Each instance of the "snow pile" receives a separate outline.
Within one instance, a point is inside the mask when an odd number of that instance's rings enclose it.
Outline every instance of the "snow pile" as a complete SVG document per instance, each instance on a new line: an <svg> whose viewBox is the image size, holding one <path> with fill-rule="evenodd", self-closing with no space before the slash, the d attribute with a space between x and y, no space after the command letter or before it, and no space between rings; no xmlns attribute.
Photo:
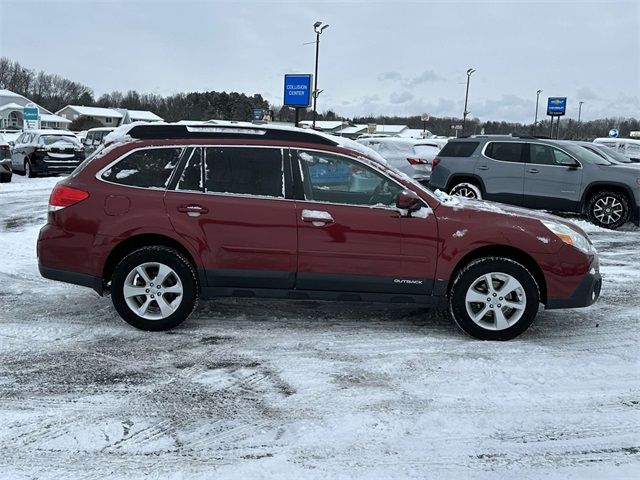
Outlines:
<svg viewBox="0 0 640 480"><path fill-rule="evenodd" d="M461 238L465 236L468 231L467 229L462 229L464 230L459 230L452 234L452 237L457 238Z"/></svg>
<svg viewBox="0 0 640 480"><path fill-rule="evenodd" d="M438 200L443 204L450 207L461 207L461 202L460 197L450 195L440 189L436 189L434 193Z"/></svg>

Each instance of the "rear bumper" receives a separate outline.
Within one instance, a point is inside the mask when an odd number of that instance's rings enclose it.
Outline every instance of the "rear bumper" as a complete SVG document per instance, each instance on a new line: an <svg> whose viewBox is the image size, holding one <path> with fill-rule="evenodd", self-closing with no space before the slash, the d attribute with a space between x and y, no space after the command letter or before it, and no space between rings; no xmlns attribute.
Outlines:
<svg viewBox="0 0 640 480"><path fill-rule="evenodd" d="M105 291L104 283L102 278L96 277L90 275L50 268L39 265L39 271L42 277L49 279L77 285L91 288L102 296Z"/></svg>
<svg viewBox="0 0 640 480"><path fill-rule="evenodd" d="M600 273L593 273L585 276L579 284L574 293L570 297L564 298L557 298L549 297L547 300L546 309L554 309L577 308L590 306L598 300L600 294L602 283L602 278Z"/></svg>
<svg viewBox="0 0 640 480"><path fill-rule="evenodd" d="M52 159L32 158L31 162L32 170L37 173L44 174L70 173L74 171L77 166L84 160L80 158L76 158L71 160L64 160Z"/></svg>

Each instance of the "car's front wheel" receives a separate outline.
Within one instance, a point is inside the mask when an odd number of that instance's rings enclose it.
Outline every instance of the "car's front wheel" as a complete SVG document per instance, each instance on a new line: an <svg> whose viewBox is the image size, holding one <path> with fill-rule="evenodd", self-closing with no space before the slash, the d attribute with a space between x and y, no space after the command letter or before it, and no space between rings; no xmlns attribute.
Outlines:
<svg viewBox="0 0 640 480"><path fill-rule="evenodd" d="M482 199L482 191L478 186L473 183L469 182L460 182L451 187L449 193L450 195L459 196L475 199Z"/></svg>
<svg viewBox="0 0 640 480"><path fill-rule="evenodd" d="M457 325L469 335L482 340L510 340L520 335L531 325L538 311L540 299L539 289L534 277L523 265L508 258L486 257L473 261L456 275L449 294L450 311Z"/></svg>
<svg viewBox="0 0 640 480"><path fill-rule="evenodd" d="M587 214L590 221L596 225L604 228L613 229L619 228L629 220L631 213L628 197L620 192L610 191L603 191L597 193L590 198L587 204Z"/></svg>
<svg viewBox="0 0 640 480"><path fill-rule="evenodd" d="M116 267L112 278L111 293L114 306L120 315L126 322L139 329L151 331L161 331L173 328L185 321L193 311L197 303L198 287L196 272L190 261L174 249L162 246L152 246L139 249L126 256Z"/></svg>

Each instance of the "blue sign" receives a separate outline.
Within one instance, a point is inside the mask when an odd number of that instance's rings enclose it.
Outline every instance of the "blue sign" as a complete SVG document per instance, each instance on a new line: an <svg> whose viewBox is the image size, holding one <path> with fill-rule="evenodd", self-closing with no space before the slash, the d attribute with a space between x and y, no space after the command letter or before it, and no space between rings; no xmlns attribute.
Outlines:
<svg viewBox="0 0 640 480"><path fill-rule="evenodd" d="M39 118L39 111L38 107L32 107L28 105L23 108L23 119L26 120L33 121L37 121Z"/></svg>
<svg viewBox="0 0 640 480"><path fill-rule="evenodd" d="M548 97L547 112L547 116L561 116L565 115L566 110L567 98L565 97Z"/></svg>
<svg viewBox="0 0 640 480"><path fill-rule="evenodd" d="M284 78L284 106L306 108L311 105L312 91L312 75L308 74L286 74Z"/></svg>
<svg viewBox="0 0 640 480"><path fill-rule="evenodd" d="M609 131L609 137L613 138L617 138L619 135L619 130L614 128Z"/></svg>

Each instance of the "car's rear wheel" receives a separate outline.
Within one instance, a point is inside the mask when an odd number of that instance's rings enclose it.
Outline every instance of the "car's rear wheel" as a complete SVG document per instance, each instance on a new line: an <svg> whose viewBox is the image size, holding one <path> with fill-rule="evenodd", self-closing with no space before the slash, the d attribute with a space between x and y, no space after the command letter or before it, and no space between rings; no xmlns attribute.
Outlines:
<svg viewBox="0 0 640 480"><path fill-rule="evenodd" d="M466 182L459 182L452 186L449 192L450 195L459 196L466 197L464 198L482 199L482 193L480 188L474 183L464 181Z"/></svg>
<svg viewBox="0 0 640 480"><path fill-rule="evenodd" d="M596 225L604 228L613 229L619 228L629 220L631 213L628 197L622 193L613 191L602 191L592 195L587 204L587 214L590 221Z"/></svg>
<svg viewBox="0 0 640 480"><path fill-rule="evenodd" d="M32 178L36 177L36 173L34 172L30 161L26 160L25 159L24 166L24 170L25 174L28 178Z"/></svg>
<svg viewBox="0 0 640 480"><path fill-rule="evenodd" d="M176 250L162 246L152 246L139 249L126 256L116 267L112 278L111 289L113 305L126 322L139 329L151 331L161 331L173 328L185 321L193 311L197 302L198 284L195 270L191 262Z"/></svg>
<svg viewBox="0 0 640 480"><path fill-rule="evenodd" d="M523 265L508 258L492 257L485 257L472 262L460 271L453 282L449 296L450 311L456 323L465 333L482 340L510 340L520 335L531 325L538 311L540 298L539 289L534 277Z"/></svg>

